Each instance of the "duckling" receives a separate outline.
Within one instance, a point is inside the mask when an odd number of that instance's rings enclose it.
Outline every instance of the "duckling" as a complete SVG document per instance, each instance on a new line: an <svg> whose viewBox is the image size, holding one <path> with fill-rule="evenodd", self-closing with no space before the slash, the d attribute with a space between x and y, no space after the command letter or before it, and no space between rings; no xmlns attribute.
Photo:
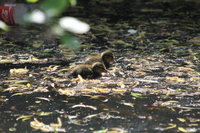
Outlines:
<svg viewBox="0 0 200 133"><path fill-rule="evenodd" d="M106 68L104 64L99 62L97 62L91 65L85 64L83 64L79 65L74 68L71 73L68 77L72 78L76 78L79 75L83 76L81 77L84 78L88 78L88 79L100 77L103 75L100 73L105 72L107 72Z"/></svg>
<svg viewBox="0 0 200 133"><path fill-rule="evenodd" d="M108 68L110 67L110 62L111 62L115 63L116 61L114 59L114 53L108 50L106 52L105 50L102 54L101 52L101 56L91 56L85 59L85 64L91 64L96 62L100 62L105 64L103 65L107 66L105 67Z"/></svg>

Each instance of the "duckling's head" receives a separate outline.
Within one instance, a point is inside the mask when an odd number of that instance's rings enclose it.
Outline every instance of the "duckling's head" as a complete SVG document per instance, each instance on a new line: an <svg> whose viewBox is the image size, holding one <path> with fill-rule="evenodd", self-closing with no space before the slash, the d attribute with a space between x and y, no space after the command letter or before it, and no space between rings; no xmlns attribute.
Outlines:
<svg viewBox="0 0 200 133"><path fill-rule="evenodd" d="M103 72L107 72L107 70L104 64L100 62L97 62L92 65L93 72L101 74Z"/></svg>
<svg viewBox="0 0 200 133"><path fill-rule="evenodd" d="M116 61L114 59L114 53L108 50L102 53L101 54L101 55L103 62L108 63L112 62L115 63Z"/></svg>

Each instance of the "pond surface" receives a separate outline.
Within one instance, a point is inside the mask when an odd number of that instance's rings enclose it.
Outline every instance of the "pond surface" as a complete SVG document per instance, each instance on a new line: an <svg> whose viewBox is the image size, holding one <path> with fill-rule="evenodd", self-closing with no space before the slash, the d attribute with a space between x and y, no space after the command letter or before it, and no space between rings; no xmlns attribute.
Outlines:
<svg viewBox="0 0 200 133"><path fill-rule="evenodd" d="M155 96L147 95L142 98L134 98L128 94L111 96L107 95L101 95L97 100L94 96L87 96L73 97L61 96L57 93L40 93L29 95L17 96L11 97L11 94L7 93L6 97L1 95L6 102L1 105L1 111L2 113L1 118L2 122L1 127L1 132L11 132L10 130L14 129L18 132L42 132L40 131L35 131L29 127L33 117L38 119L37 120L46 124L57 123L57 117L60 117L62 122L62 128L65 128L66 132L74 133L81 132L92 132L100 130L108 131L131 132L177 132L184 129L191 132L197 132L199 129L198 125L199 121L199 109L198 105L199 101L199 98L192 97L176 98L160 98L159 96ZM28 117L23 118L18 118L23 115ZM76 106L74 105L80 105L80 104L89 106ZM46 98L50 101L45 100L39 98ZM94 108L89 107L93 106Z"/></svg>
<svg viewBox="0 0 200 133"><path fill-rule="evenodd" d="M150 1L146 2L134 1L136 2L125 1L120 3L101 1L79 2L77 6L64 12L63 15L69 14L86 22L91 25L91 30L87 34L75 36L81 41L81 46L79 50L75 52L63 48L59 43L49 32L48 27L38 26L33 26L25 28L18 26L11 26L12 30L8 32L1 32L0 42L2 46L0 49L1 57L0 73L1 77L0 82L0 101L1 105L0 112L0 132L5 133L11 132L22 133L58 132L77 133L135 133L140 132L144 133L193 132L200 132L200 115L200 102L199 97L200 97L199 46L200 42L199 3L191 1L187 2L170 2ZM82 61L86 56L98 54L108 49L114 52L117 63L113 64L108 73L104 73L101 78L88 80L70 79L67 76L72 68ZM129 33L133 31L137 33Z"/></svg>

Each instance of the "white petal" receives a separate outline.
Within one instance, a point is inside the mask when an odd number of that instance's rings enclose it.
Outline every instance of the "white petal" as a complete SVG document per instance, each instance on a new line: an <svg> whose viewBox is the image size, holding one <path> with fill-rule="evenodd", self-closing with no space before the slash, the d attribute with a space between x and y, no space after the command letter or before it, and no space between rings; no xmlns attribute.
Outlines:
<svg viewBox="0 0 200 133"><path fill-rule="evenodd" d="M64 17L60 19L59 22L60 26L68 31L75 33L81 34L85 33L89 31L90 27L88 24L81 21L73 17Z"/></svg>
<svg viewBox="0 0 200 133"><path fill-rule="evenodd" d="M35 10L33 11L29 14L26 16L25 15L25 19L29 21L29 22L43 24L41 23L45 23L46 19L46 17L45 13L39 10Z"/></svg>

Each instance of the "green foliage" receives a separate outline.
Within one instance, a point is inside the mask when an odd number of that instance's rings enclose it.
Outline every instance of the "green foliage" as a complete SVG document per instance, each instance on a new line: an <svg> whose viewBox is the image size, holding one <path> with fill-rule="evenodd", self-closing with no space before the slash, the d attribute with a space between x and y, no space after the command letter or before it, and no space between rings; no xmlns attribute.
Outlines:
<svg viewBox="0 0 200 133"><path fill-rule="evenodd" d="M69 4L69 1L67 0L58 0L60 1L52 0L47 0L43 2L42 2L40 6L43 11L45 12L48 17L51 17L60 15L63 11L63 10L67 8Z"/></svg>
<svg viewBox="0 0 200 133"><path fill-rule="evenodd" d="M78 49L80 44L79 43L77 39L78 38L74 38L76 37L69 35L71 34L65 33L62 35L61 36L61 40L62 42L65 46L66 47L72 50L77 50Z"/></svg>
<svg viewBox="0 0 200 133"><path fill-rule="evenodd" d="M73 6L77 5L76 4L76 0L69 0L69 3Z"/></svg>
<svg viewBox="0 0 200 133"><path fill-rule="evenodd" d="M142 98L143 97L142 94L136 93L131 93L131 96L138 98Z"/></svg>
<svg viewBox="0 0 200 133"><path fill-rule="evenodd" d="M57 23L58 22L54 22L58 20L57 19L53 18L59 16L63 11L67 9L70 5L75 6L76 4L76 0L61 0L57 1L53 0L47 0L43 2L42 2L40 6L43 11L44 11L47 16L49 21ZM67 47L72 50L77 50L79 46L79 42L78 42L77 38L74 37L67 33L69 31L65 31L59 26L53 26L52 31L58 30L62 33L57 35L60 37L62 44L66 47ZM57 29L54 28L56 27ZM57 34L56 32L55 34Z"/></svg>
<svg viewBox="0 0 200 133"><path fill-rule="evenodd" d="M38 2L38 0L25 0L28 2L34 3Z"/></svg>
<svg viewBox="0 0 200 133"><path fill-rule="evenodd" d="M58 36L58 38L60 38L63 45L68 48L73 50L77 50L79 46L79 42L78 42L77 38L76 38L68 33L69 31L69 30L64 28L61 26L60 26L58 17L62 17L61 14L62 12L66 11L69 6L75 6L76 4L76 0L57 0L59 1L53 0L45 0L40 3L39 8L41 10L36 9L35 11L33 8L33 12L25 14L25 21L24 26L28 26L30 22L31 23L35 23L42 24L47 23L45 24L50 25L51 31L54 34ZM3 22L0 23L0 28L6 31L7 30L10 28ZM28 2L34 3L38 2L38 0L24 0ZM34 21L36 20L42 20L40 21ZM19 2L23 3L24 2L18 1ZM64 22L64 24L68 24L66 23ZM81 29L83 28L78 28ZM80 22L81 24L81 21Z"/></svg>

